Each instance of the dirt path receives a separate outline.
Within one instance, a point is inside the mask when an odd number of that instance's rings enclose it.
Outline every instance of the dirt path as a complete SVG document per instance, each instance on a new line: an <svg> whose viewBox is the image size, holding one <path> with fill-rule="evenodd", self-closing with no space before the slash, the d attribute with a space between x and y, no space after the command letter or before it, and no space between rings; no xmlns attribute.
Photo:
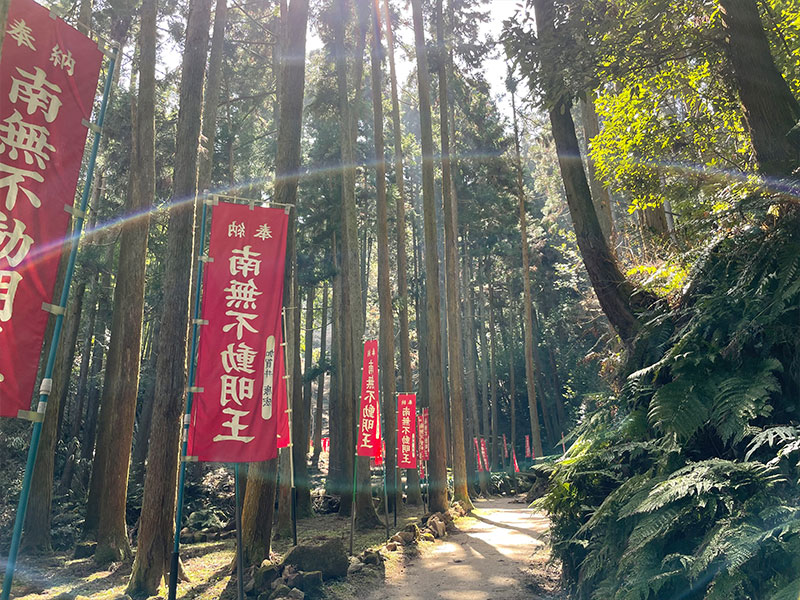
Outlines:
<svg viewBox="0 0 800 600"><path fill-rule="evenodd" d="M556 587L558 575L556 567L549 565L544 539L549 523L547 517L533 512L524 505L506 498L477 501L474 515L459 522L459 530L434 545L409 563L391 570L386 575L386 587L375 591L369 598L373 600L405 599L410 600L509 600L538 598L544 600L558 597L550 592Z"/></svg>

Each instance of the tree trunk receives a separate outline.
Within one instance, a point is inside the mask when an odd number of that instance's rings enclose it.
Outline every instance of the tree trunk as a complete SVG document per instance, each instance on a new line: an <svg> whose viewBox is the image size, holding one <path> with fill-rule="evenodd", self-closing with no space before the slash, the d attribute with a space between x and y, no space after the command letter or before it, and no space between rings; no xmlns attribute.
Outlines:
<svg viewBox="0 0 800 600"><path fill-rule="evenodd" d="M115 288L111 338L101 405L98 447L105 451L99 462L101 487L99 500L98 543L94 559L102 565L131 557L126 524L126 505L128 476L139 384L146 259L151 207L155 196L155 85L157 1L153 0L143 4L140 31L139 85L136 114L133 124L130 193L126 200L125 215L141 215L134 219L124 219L121 224L119 263Z"/></svg>
<svg viewBox="0 0 800 600"><path fill-rule="evenodd" d="M144 481L145 467L152 425L153 407L155 403L155 382L152 376L155 372L156 366L157 353L151 349L148 365L146 370L151 376L143 392L142 406L138 425L134 441L133 452L131 460L131 475L129 485L142 486ZM156 330L153 334L154 344L158 344L158 323L152 328Z"/></svg>
<svg viewBox="0 0 800 600"><path fill-rule="evenodd" d="M77 283L77 288L75 292L72 309L73 313L68 312L65 318L61 344L66 346L66 353L62 359L64 361L62 382L56 388L55 384L51 395L58 393L58 404L59 408L56 438L56 442L62 438L62 425L67 404L69 388L69 383L71 379L77 346L83 305L86 288L86 280ZM55 452L55 445L52 450Z"/></svg>
<svg viewBox="0 0 800 600"><path fill-rule="evenodd" d="M789 176L800 165L798 141L791 142L787 135L800 119L800 106L774 62L761 21L756 0L719 0L729 61L760 172L767 176Z"/></svg>
<svg viewBox="0 0 800 600"><path fill-rule="evenodd" d="M285 5L285 28L282 33L282 57L280 62L279 107L275 185L273 194L275 202L288 205L295 205L301 164L301 146L305 69L305 60L292 60L291 57L305 57L306 35L308 16L308 0L293 0L290 5ZM293 335L296 323L291 312L286 310L287 351L291 351L287 373L290 378L288 397L293 410L299 407L300 380L297 376L299 356L298 337ZM292 209L287 242L287 262L284 286L284 306L291 307L293 303L296 273L296 233L297 209ZM257 492L264 494L273 493L273 484L269 482L258 486ZM299 448L304 447L297 438L296 419L293 419L292 435L294 444ZM288 496L283 495L279 501L279 510L284 511L288 508ZM271 510L265 506L271 498L261 495L262 510ZM288 490L289 475L282 470L281 477ZM260 523L266 523L266 515L251 515ZM250 498L250 505L257 509L259 497ZM259 549L245 546L250 554L255 554ZM286 523L286 516L279 516L279 523ZM261 533L269 541L269 531ZM288 461L282 457L281 462ZM272 526L271 518L268 527ZM267 556L269 547L267 540Z"/></svg>
<svg viewBox="0 0 800 600"><path fill-rule="evenodd" d="M382 64L383 48L381 37L381 18L378 0L374 0L372 14L371 74L374 127L374 140L376 163L378 271L379 319L379 351L380 381L383 410L383 436L386 447L385 462L388 510L394 512L401 501L395 482L397 449L396 382L394 332L389 252L389 224L386 185L386 163L385 159Z"/></svg>
<svg viewBox="0 0 800 600"><path fill-rule="evenodd" d="M488 287L489 306L488 304L488 320L490 351L490 362L489 360L490 374L491 412L491 426L492 432L490 454L490 463L493 471L498 470L498 466L502 462L502 458L499 453L500 446L499 441L500 434L499 429L499 418L497 384L496 364L497 356L496 340L495 305L493 286L489 282ZM487 268L487 281L491 276Z"/></svg>
<svg viewBox="0 0 800 600"><path fill-rule="evenodd" d="M69 374L71 370L85 288L85 284L80 286L69 307L64 328L64 335L60 344L53 375L53 386L48 403L44 422L42 426L39 449L32 477L30 496L24 526L23 548L40 552L51 552L51 515L55 452L58 439L57 432L59 410L62 399L62 393L68 384ZM61 293L57 286L57 294Z"/></svg>
<svg viewBox="0 0 800 600"><path fill-rule="evenodd" d="M169 211L169 218L163 288L163 304L173 309L164 311L161 320L156 373L156 396L159 400L154 407L151 441L149 446L136 558L127 590L129 595L156 594L161 578L168 572L173 535L181 415L185 399L190 286L193 263L193 249L194 199L197 193L198 142L201 128L203 88L210 24L211 0L190 0L182 70L176 142L173 194L173 204Z"/></svg>
<svg viewBox="0 0 800 600"><path fill-rule="evenodd" d="M323 297L320 346L320 355L319 364L321 371L318 377L317 390L317 399L314 418L314 452L312 462L313 466L319 469L319 460L322 444L322 425L324 408L323 404L325 383L326 361L326 352L328 329L327 327L328 311L329 285L326 280L323 284Z"/></svg>
<svg viewBox="0 0 800 600"><path fill-rule="evenodd" d="M486 300L484 296L483 285L480 281L477 288L479 290L477 299L479 308L478 327L478 334L480 339L481 351L480 379L481 393L481 429L482 435L481 437L485 439L487 444L490 443L491 429L489 415L489 368L490 356L489 345L486 330L487 325L486 304ZM488 469L490 465L483 465Z"/></svg>
<svg viewBox="0 0 800 600"><path fill-rule="evenodd" d="M465 348L467 360L467 395L469 399L470 415L472 423L472 437L478 440L481 436L480 417L477 393L477 347L475 329L474 289L471 278L471 259L466 251L467 243L465 234L465 254L463 260L463 280L466 287L465 295L465 322L466 326L465 337ZM485 495L488 493L488 478L486 472L478 469L478 480L481 493ZM481 459L476 456L476 464ZM469 453L473 452L471 447Z"/></svg>
<svg viewBox="0 0 800 600"><path fill-rule="evenodd" d="M404 161L402 145L402 127L400 113L394 49L394 41L389 0L384 0L385 21L390 73L394 151L395 184L397 189L396 214L398 303L401 379L404 392L410 392L412 388L411 356L409 326L409 305L406 215L406 200L404 174ZM405 471L408 490L407 502L414 505L421 503L421 493L419 487L419 477L417 469L410 469Z"/></svg>
<svg viewBox="0 0 800 600"><path fill-rule="evenodd" d="M427 316L428 392L430 407L430 435L431 459L429 463L429 505L432 512L442 512L448 509L445 416L443 389L441 323L439 294L435 293L439 288L439 267L435 209L434 153L428 63L424 33L424 26L421 0L412 0L412 5L415 39L421 132L423 189L425 248L426 312Z"/></svg>
<svg viewBox="0 0 800 600"><path fill-rule="evenodd" d="M516 370L515 366L514 337L515 328L512 325L514 317L514 301L511 291L511 281L509 281L509 302L507 336L506 347L508 359L509 376L510 392L509 396L510 432L510 450L507 464L507 468L510 475L514 477L513 458L513 449L515 448L516 436Z"/></svg>
<svg viewBox="0 0 800 600"><path fill-rule="evenodd" d="M441 142L442 193L443 203L447 312L449 376L452 457L454 484L454 499L462 503L463 507L469 511L473 508L469 495L467 480L464 435L464 405L462 339L460 312L457 242L458 232L458 209L453 188L450 157L449 122L449 104L447 74L448 62L440 55L438 72L439 80L440 132ZM443 0L436 0L437 38L440 53L444 52L447 45L444 36Z"/></svg>
<svg viewBox="0 0 800 600"><path fill-rule="evenodd" d="M304 325L305 327L305 348L303 382L303 408L306 434L304 442L305 456L307 463L308 446L310 435L312 419L311 409L312 399L312 381L309 376L313 368L314 318L314 301L316 290L315 286L310 286L306 293L306 301Z"/></svg>
<svg viewBox="0 0 800 600"><path fill-rule="evenodd" d="M519 213L521 237L523 290L524 328L526 382L531 429L531 437L532 447L538 457L543 456L543 451L536 400L536 364L534 358L534 345L533 304L530 275L530 264L527 225L527 214L520 147L520 139L515 96L513 89L511 94L515 142L515 163L517 174L517 191L519 202Z"/></svg>
<svg viewBox="0 0 800 600"><path fill-rule="evenodd" d="M269 558L274 511L277 480L277 467L278 459L274 459L264 462L250 464L247 471L247 478L242 510L242 547L245 565L260 565L263 560Z"/></svg>
<svg viewBox="0 0 800 600"><path fill-rule="evenodd" d="M595 210L603 233L610 247L613 248L615 237L611 206L611 198L608 190L600 181L596 172L595 164L590 155L590 140L600 133L599 121L594 102L594 95L591 91L585 101L581 100L581 111L586 149L585 156L588 169L590 188ZM518 139L518 131L514 134Z"/></svg>
<svg viewBox="0 0 800 600"><path fill-rule="evenodd" d="M328 472L326 483L326 490L328 494L339 495L348 487L344 474L345 450L344 416L342 406L342 313L341 309L342 281L339 256L340 247L337 243L337 238L335 230L332 235L332 251L334 274L332 285L333 296L332 303L332 333L331 360L332 368L329 401L329 434L330 438ZM350 452L349 446L345 451Z"/></svg>
<svg viewBox="0 0 800 600"><path fill-rule="evenodd" d="M604 312L625 345L630 346L639 328L639 323L633 310L651 305L654 300L650 295L636 290L621 272L603 234L594 206L586 174L579 159L580 151L571 114L569 99L560 92L563 86L551 60L544 53L541 67L547 88L545 92L549 97L549 114L563 182L579 249L593 287ZM555 46L554 8L551 0L533 0L538 34L543 44Z"/></svg>

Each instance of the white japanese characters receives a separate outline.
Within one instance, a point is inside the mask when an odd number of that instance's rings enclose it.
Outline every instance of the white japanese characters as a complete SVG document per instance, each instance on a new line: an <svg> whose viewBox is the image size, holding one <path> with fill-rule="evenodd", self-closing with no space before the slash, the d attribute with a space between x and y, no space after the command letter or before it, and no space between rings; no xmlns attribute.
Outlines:
<svg viewBox="0 0 800 600"><path fill-rule="evenodd" d="M415 461L415 432L416 418L414 406L415 402L410 397L401 397L400 402L399 450L400 454L400 465L413 465Z"/></svg>
<svg viewBox="0 0 800 600"><path fill-rule="evenodd" d="M7 35L17 42L18 47L25 46L31 50L36 50L34 45L35 39L32 34L32 29L28 27L24 19L16 19L6 31Z"/></svg>
<svg viewBox="0 0 800 600"><path fill-rule="evenodd" d="M363 392L361 408L359 435L359 455L366 456L373 456L379 450L374 444L378 439L377 431L379 415L379 410L377 402L377 370L376 366L377 358L377 343L368 341L365 347L365 361L363 378Z"/></svg>

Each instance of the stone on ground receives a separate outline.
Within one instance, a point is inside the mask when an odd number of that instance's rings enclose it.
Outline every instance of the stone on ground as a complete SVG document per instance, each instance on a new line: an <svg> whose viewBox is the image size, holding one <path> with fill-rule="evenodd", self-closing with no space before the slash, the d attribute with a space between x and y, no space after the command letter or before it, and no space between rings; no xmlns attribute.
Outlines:
<svg viewBox="0 0 800 600"><path fill-rule="evenodd" d="M347 574L349 562L346 550L342 542L336 538L325 542L321 545L314 545L302 544L295 547L287 554L283 564L295 566L299 571L310 571L317 570L321 571L325 580L343 577Z"/></svg>

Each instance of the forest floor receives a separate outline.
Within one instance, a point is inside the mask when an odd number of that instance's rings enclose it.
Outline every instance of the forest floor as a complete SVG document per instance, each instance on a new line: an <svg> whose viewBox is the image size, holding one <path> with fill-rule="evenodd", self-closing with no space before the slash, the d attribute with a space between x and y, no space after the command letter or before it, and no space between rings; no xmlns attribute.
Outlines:
<svg viewBox="0 0 800 600"><path fill-rule="evenodd" d="M419 555L386 567L385 587L375 590L368 596L369 600L514 600L518 599L553 600L563 598L559 591L560 569L550 558L546 537L550 522L545 515L532 512L520 499L504 497L475 500L475 511L469 516L456 520L457 530L441 541L423 546Z"/></svg>

